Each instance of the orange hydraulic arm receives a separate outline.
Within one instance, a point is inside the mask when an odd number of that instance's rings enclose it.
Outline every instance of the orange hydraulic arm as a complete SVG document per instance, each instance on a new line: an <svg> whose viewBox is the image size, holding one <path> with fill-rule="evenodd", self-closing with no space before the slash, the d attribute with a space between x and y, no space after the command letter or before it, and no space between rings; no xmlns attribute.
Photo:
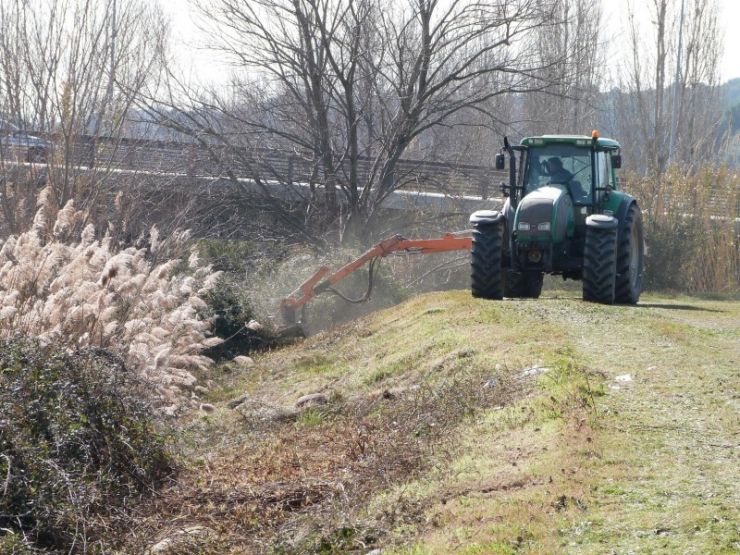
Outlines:
<svg viewBox="0 0 740 555"><path fill-rule="evenodd" d="M460 250L471 250L472 241L471 237L459 237L452 233L447 233L440 239L409 240L397 235L381 242L371 248L361 256L346 265L332 275L328 267L322 267L310 278L289 296L282 300L280 307L286 323L294 323L296 311L316 296L329 289L335 284L353 273L364 264L400 251L412 251L419 254L429 254Z"/></svg>

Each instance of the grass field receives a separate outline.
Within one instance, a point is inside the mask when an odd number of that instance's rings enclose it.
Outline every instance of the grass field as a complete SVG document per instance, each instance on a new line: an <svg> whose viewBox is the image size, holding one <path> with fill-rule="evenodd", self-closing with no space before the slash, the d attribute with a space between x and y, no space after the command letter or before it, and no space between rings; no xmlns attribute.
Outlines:
<svg viewBox="0 0 740 555"><path fill-rule="evenodd" d="M249 369L222 368L217 380L222 388L211 400L217 412L192 420L181 437L183 465L178 481L140 514L139 541L155 542L168 538L184 553L367 553L379 548L384 553L730 553L740 552L740 301L644 296L637 307L586 305L572 292L546 292L540 300L479 301L462 291L423 296L293 346L261 356ZM299 397L320 392L325 403L293 408Z"/></svg>

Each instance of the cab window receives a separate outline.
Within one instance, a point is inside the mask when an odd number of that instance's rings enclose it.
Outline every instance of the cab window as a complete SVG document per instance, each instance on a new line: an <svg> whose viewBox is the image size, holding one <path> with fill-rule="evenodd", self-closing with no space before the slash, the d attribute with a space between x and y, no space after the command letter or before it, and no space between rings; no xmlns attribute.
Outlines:
<svg viewBox="0 0 740 555"><path fill-rule="evenodd" d="M528 154L526 175L524 181L524 191L525 195L543 186L557 184L566 186L571 193L575 204L580 205L586 205L591 204L591 149L579 148L566 144L556 144L539 147L530 147Z"/></svg>
<svg viewBox="0 0 740 555"><path fill-rule="evenodd" d="M610 187L614 188L615 184L613 181L614 172L612 171L611 158L608 152L598 152L596 155L596 173L598 177L597 182L597 187L602 188ZM603 197L605 191L599 191L599 200Z"/></svg>
<svg viewBox="0 0 740 555"><path fill-rule="evenodd" d="M609 159L606 152L596 152L596 173L598 177L597 183L597 187L606 187L611 184L611 175Z"/></svg>

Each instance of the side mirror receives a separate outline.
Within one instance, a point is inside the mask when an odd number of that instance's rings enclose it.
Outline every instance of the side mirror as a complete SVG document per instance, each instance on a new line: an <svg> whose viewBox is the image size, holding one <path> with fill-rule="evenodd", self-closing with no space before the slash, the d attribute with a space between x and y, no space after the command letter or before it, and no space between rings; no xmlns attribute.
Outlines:
<svg viewBox="0 0 740 555"><path fill-rule="evenodd" d="M505 158L504 154L500 153L495 156L495 166L496 170L504 170L505 168Z"/></svg>
<svg viewBox="0 0 740 555"><path fill-rule="evenodd" d="M612 155L611 158L611 163L613 168L616 169L620 169L622 166L622 156L618 154L616 155Z"/></svg>

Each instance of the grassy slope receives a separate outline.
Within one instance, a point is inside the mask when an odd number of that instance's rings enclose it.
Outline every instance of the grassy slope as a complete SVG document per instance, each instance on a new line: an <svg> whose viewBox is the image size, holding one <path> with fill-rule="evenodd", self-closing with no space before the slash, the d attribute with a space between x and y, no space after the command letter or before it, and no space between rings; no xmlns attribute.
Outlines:
<svg viewBox="0 0 740 555"><path fill-rule="evenodd" d="M394 553L468 553L736 552L740 547L739 411L740 407L740 303L646 296L638 307L607 307L585 304L570 293L548 293L538 301L486 302L472 299L466 291L421 297L290 349L262 356L253 370L223 380L228 384L217 405L247 392L253 400L273 406L291 406L302 394L324 392L333 398L329 410L303 412L296 421L263 428L226 407L189 428L191 469L156 508L153 522L205 523L215 531L211 542L198 547L206 552L270 551L278 545L283 552L368 550L380 546ZM264 508L288 490L312 491L316 500L288 512ZM377 391L421 385L411 404L378 398ZM536 364L550 369L533 380L521 373ZM159 538L168 532L157 524L148 534ZM423 396L442 398L436 405L418 401ZM358 440L368 429L379 437ZM481 386L495 377L495 387ZM335 494L338 483L347 495ZM632 381L616 381L628 373Z"/></svg>
<svg viewBox="0 0 740 555"><path fill-rule="evenodd" d="M471 433L471 456L475 470L458 488L470 492L445 507L446 524L427 533L412 552L448 552L452 545L461 545L460 553L523 551L584 553L625 552L736 553L740 548L740 472L737 466L740 444L738 413L740 406L740 303L646 297L637 308L589 306L573 299L542 299L535 303L504 303L504 309L551 327L564 340L559 347L568 349L576 365L604 373L604 396L595 400L596 415L581 427L570 424L551 426L545 440L528 427L506 433L489 442L491 432L484 424ZM487 482L498 484L506 482L525 486L479 493ZM520 452L526 454L516 473L500 464L518 457ZM617 377L629 374L632 381L617 381ZM543 357L551 347L543 345Z"/></svg>

